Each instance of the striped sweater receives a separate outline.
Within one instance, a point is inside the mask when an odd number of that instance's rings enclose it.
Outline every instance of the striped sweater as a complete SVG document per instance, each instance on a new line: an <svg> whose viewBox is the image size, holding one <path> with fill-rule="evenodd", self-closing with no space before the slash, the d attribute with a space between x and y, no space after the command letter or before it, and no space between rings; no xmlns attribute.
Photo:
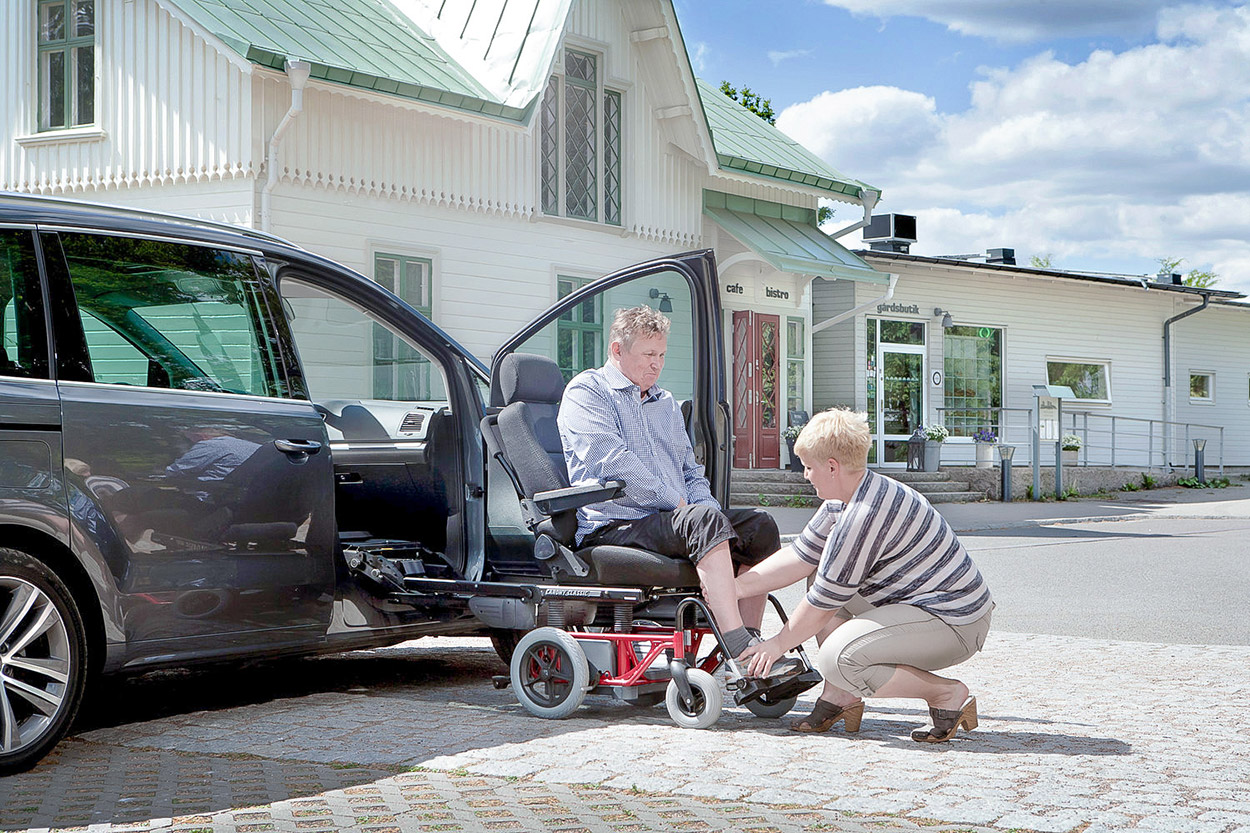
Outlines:
<svg viewBox="0 0 1250 833"><path fill-rule="evenodd" d="M991 607L991 594L982 576L950 526L919 493L893 479L868 471L849 503L833 500L824 502L792 546L796 556L818 567L806 600L817 609L839 609L857 592L872 605L907 604L920 608L951 624L967 624L980 618Z"/></svg>

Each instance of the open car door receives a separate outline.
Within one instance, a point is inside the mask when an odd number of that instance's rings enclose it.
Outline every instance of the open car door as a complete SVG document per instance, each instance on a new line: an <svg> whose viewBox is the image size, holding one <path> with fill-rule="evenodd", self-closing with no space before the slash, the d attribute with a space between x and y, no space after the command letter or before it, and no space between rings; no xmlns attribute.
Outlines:
<svg viewBox="0 0 1250 833"><path fill-rule="evenodd" d="M644 262L584 284L573 279L558 278L559 300L504 344L492 359L491 410L502 407L499 370L503 358L513 353L532 353L555 359L567 383L582 370L602 366L606 362L610 328L615 310L642 305L654 306L672 320L665 367L658 383L682 403L696 457L703 466L714 496L727 506L730 474L729 413L726 391L721 311L715 261L710 249ZM533 538L520 519L511 482L494 460L489 471L488 530L497 564L515 559L517 564L532 559Z"/></svg>

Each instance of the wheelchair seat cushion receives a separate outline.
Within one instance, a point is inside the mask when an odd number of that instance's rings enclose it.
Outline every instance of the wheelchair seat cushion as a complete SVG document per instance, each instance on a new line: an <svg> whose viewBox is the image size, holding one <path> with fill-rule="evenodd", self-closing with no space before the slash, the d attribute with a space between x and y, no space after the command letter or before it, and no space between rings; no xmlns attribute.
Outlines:
<svg viewBox="0 0 1250 833"><path fill-rule="evenodd" d="M698 588L700 583L696 569L688 559L667 557L641 548L609 545L595 545L578 550L577 554L591 567L590 574L576 583L655 588Z"/></svg>

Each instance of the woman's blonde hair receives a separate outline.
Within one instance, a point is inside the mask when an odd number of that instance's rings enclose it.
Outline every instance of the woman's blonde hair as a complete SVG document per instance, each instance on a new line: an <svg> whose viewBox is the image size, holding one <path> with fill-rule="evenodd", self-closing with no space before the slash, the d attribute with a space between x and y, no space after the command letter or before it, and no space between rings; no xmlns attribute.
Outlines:
<svg viewBox="0 0 1250 833"><path fill-rule="evenodd" d="M818 413L804 426L795 442L795 451L802 456L821 461L835 458L843 467L856 472L866 468L871 439L866 413L854 411L843 407L836 407Z"/></svg>

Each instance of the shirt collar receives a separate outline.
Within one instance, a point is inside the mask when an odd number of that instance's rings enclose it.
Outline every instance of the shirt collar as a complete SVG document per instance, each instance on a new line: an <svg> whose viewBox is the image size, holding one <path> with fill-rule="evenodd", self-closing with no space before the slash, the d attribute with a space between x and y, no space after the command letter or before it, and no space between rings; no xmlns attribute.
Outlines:
<svg viewBox="0 0 1250 833"><path fill-rule="evenodd" d="M602 370L605 379L612 388L618 390L625 390L631 388L635 391L640 391L640 387L631 381L611 362L606 362ZM664 390L656 383L647 391L648 399L654 399L659 397Z"/></svg>

